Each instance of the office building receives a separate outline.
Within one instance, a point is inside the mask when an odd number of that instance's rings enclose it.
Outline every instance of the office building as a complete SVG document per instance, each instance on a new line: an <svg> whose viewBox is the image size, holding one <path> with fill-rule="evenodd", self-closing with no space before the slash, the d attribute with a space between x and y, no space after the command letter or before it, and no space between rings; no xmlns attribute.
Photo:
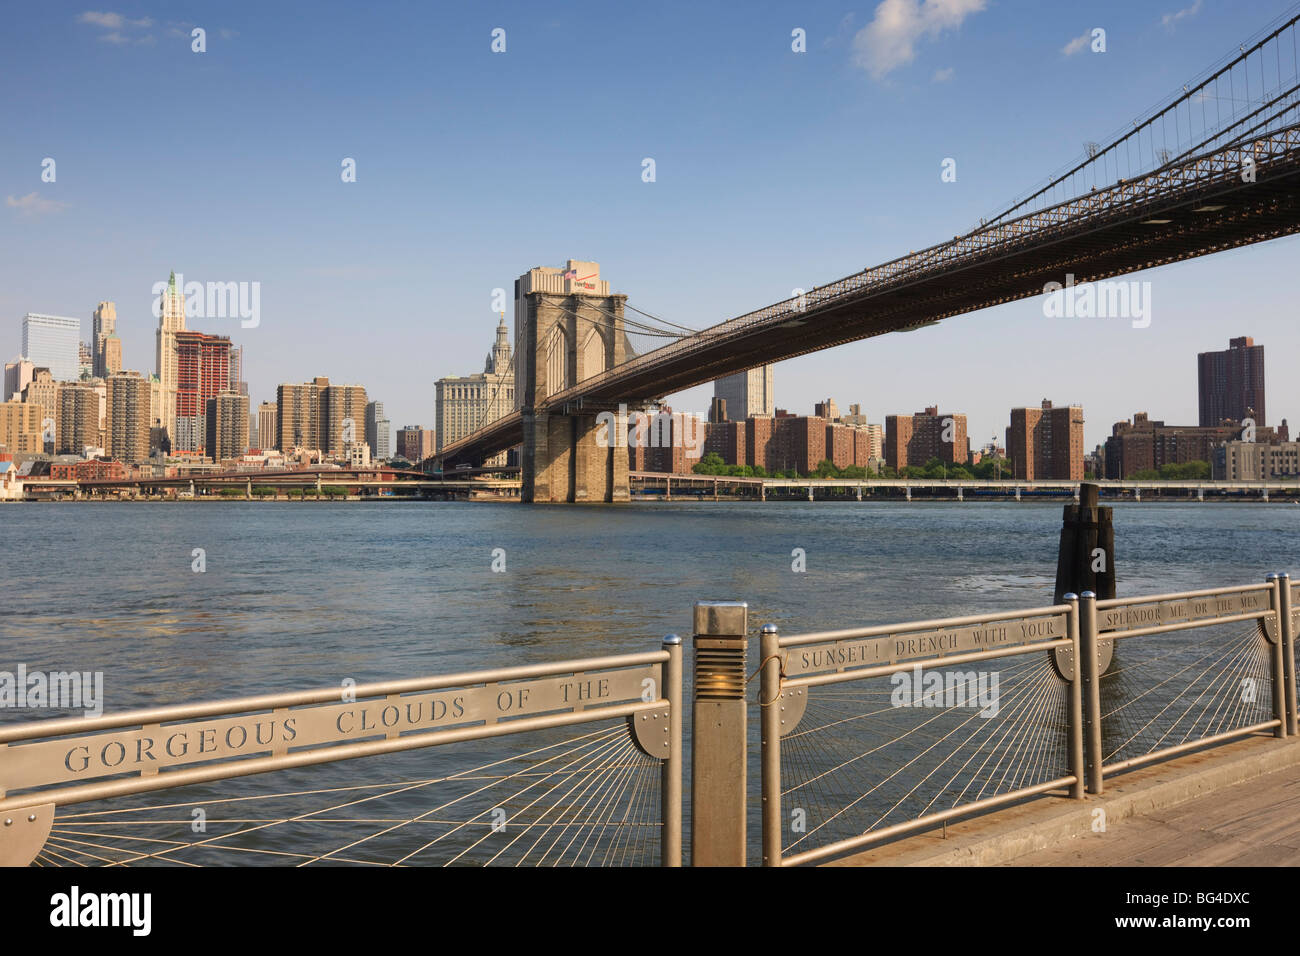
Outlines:
<svg viewBox="0 0 1300 956"><path fill-rule="evenodd" d="M277 402L264 402L258 406L257 417L257 433L258 447L263 451L274 449L279 450L277 426Z"/></svg>
<svg viewBox="0 0 1300 956"><path fill-rule="evenodd" d="M26 386L32 379L35 367L29 359L19 358L14 361L5 365L5 374L3 396L3 402L19 401Z"/></svg>
<svg viewBox="0 0 1300 956"><path fill-rule="evenodd" d="M774 374L772 365L765 365L716 380L714 384L714 398L725 402L725 413L728 419L742 422L750 418L767 418L775 415L774 394Z"/></svg>
<svg viewBox="0 0 1300 956"><path fill-rule="evenodd" d="M450 376L435 382L435 431L438 451L508 413L515 407L516 385L508 330L502 318L497 328L494 346L486 358L483 372L467 376ZM505 452L489 460L486 464L493 465L505 464Z"/></svg>
<svg viewBox="0 0 1300 956"><path fill-rule="evenodd" d="M92 316L93 377L104 378L121 371L121 341L116 335L116 318L115 303L110 301L100 301Z"/></svg>
<svg viewBox="0 0 1300 956"><path fill-rule="evenodd" d="M1300 443L1292 442L1263 443L1259 442L1229 441L1215 448L1212 475L1215 479L1237 481L1268 480L1286 480L1293 481L1300 478Z"/></svg>
<svg viewBox="0 0 1300 956"><path fill-rule="evenodd" d="M80 373L80 320L75 318L29 313L23 319L22 346L22 355L37 367L44 367L49 369L54 381L77 381Z"/></svg>
<svg viewBox="0 0 1300 956"><path fill-rule="evenodd" d="M176 334L186 331L185 318L185 302L182 290L177 288L175 274L173 270L168 285L160 297L159 325L156 331L156 372L160 385L160 400L158 404L159 425L171 443L175 445L176 431L178 376Z"/></svg>
<svg viewBox="0 0 1300 956"><path fill-rule="evenodd" d="M1200 427L1216 427L1228 422L1240 422L1251 417L1257 426L1266 425L1264 350L1263 345L1255 345L1251 337L1231 338L1228 350L1202 353L1198 355L1199 423Z"/></svg>
<svg viewBox="0 0 1300 956"><path fill-rule="evenodd" d="M391 446L391 424L384 412L383 402L374 401L369 403L366 407L365 439L371 450L374 460L381 461L388 459L392 455Z"/></svg>

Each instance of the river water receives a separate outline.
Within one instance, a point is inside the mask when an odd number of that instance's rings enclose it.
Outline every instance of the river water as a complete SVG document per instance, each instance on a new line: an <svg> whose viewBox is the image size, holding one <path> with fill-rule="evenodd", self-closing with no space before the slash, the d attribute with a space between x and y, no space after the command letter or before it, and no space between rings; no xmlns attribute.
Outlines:
<svg viewBox="0 0 1300 956"><path fill-rule="evenodd" d="M693 601L748 600L751 629L772 621L788 633L1050 604L1061 515L1061 503L758 503L655 502L613 507L529 507L506 503L181 502L24 504L0 508L4 545L0 669L103 671L106 711L270 692L410 677L657 648L664 633L689 634ZM1191 503L1117 503L1114 518L1120 596L1256 582L1275 569L1300 573L1300 506ZM0 709L0 723L64 714ZM792 571L795 549L802 549L806 572Z"/></svg>

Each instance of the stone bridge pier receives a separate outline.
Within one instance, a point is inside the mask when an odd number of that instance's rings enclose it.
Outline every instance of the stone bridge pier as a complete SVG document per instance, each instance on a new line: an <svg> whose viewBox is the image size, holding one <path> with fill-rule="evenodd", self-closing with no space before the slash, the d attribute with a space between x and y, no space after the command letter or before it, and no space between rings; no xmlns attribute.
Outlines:
<svg viewBox="0 0 1300 956"><path fill-rule="evenodd" d="M546 399L625 361L632 353L623 326L625 295L599 295L570 291L563 293L533 291L522 297L525 313L517 331L516 374L524 436L520 462L522 474L521 500L528 503L620 502L630 500L628 448L598 415L615 407L584 405L581 401L544 407Z"/></svg>

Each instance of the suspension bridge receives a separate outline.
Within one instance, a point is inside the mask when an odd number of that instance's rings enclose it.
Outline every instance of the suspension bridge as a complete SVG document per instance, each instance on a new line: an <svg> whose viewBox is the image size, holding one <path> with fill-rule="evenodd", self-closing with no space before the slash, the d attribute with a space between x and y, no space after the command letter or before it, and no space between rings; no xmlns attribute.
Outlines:
<svg viewBox="0 0 1300 956"><path fill-rule="evenodd" d="M602 439L596 416L622 405L637 407L729 374L885 333L904 331L1043 293L1050 283L1091 282L1287 236L1300 230L1300 58L1296 15L1270 25L1163 103L1099 143L1088 143L1078 160L962 235L808 290L783 301L695 332L636 310L643 318L629 324L624 295L530 293L514 351L525 387L517 393L518 408L442 449L436 467L477 464L508 448L520 445L524 501L626 501L628 462ZM633 356L626 345L628 332L667 336L671 342Z"/></svg>

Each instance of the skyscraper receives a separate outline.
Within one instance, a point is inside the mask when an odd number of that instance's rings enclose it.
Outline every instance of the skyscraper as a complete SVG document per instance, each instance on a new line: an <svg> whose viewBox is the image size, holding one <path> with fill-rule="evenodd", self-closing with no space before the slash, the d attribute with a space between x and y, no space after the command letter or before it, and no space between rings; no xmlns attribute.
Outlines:
<svg viewBox="0 0 1300 956"><path fill-rule="evenodd" d="M435 382L436 407L435 412L435 426L437 450L504 416L515 407L516 384L508 331L503 317L498 325L493 348L486 358L483 372L467 376L450 376ZM487 464L504 464L505 457L504 453L492 458Z"/></svg>
<svg viewBox="0 0 1300 956"><path fill-rule="evenodd" d="M257 415L257 435L258 447L263 451L279 448L277 428L277 402L261 402L258 408Z"/></svg>
<svg viewBox="0 0 1300 956"><path fill-rule="evenodd" d="M106 452L111 457L127 463L144 461L148 459L150 450L150 380L141 377L138 372L120 372L107 378L105 433Z"/></svg>
<svg viewBox="0 0 1300 956"><path fill-rule="evenodd" d="M215 462L239 457L245 454L249 447L249 429L248 396L224 391L207 400L205 418L207 432L205 445L208 456Z"/></svg>
<svg viewBox="0 0 1300 956"><path fill-rule="evenodd" d="M156 334L156 369L161 388L159 414L162 427L167 437L174 443L176 436L176 401L178 377L175 334L186 330L185 319L185 302L182 290L177 288L175 272L173 270L167 287L160 297L160 309L159 324Z"/></svg>
<svg viewBox="0 0 1300 956"><path fill-rule="evenodd" d="M371 449L373 460L382 461L392 456L391 447L391 424L385 415L383 403L376 401L368 404L366 408L366 417L365 440Z"/></svg>
<svg viewBox="0 0 1300 956"><path fill-rule="evenodd" d="M205 451L211 457L211 449L206 449L208 401L218 394L229 391L229 356L231 344L229 338L195 331L181 331L172 334L176 361L176 387L175 430L171 433L173 451L192 452Z"/></svg>
<svg viewBox="0 0 1300 956"><path fill-rule="evenodd" d="M23 358L18 358L14 362L5 364L5 375L3 395L3 401L8 402L21 400L22 392L33 377L35 366L30 360Z"/></svg>
<svg viewBox="0 0 1300 956"><path fill-rule="evenodd" d="M77 381L79 374L80 320L75 318L29 313L23 319L23 356L32 362L34 366L48 368L54 381Z"/></svg>
<svg viewBox="0 0 1300 956"><path fill-rule="evenodd" d="M775 411L773 366L765 365L715 380L715 397L726 403L726 413L729 420L742 421L752 417L772 417Z"/></svg>
<svg viewBox="0 0 1300 956"><path fill-rule="evenodd" d="M1227 421L1239 422L1252 417L1256 426L1266 425L1264 365L1264 346L1255 345L1251 337L1230 338L1229 349L1222 351L1199 353L1198 359L1199 426L1216 427Z"/></svg>
<svg viewBox="0 0 1300 956"><path fill-rule="evenodd" d="M100 301L97 306L92 317L93 376L103 378L120 370L120 341L116 337L115 327L116 323L115 303L110 301ZM117 366L111 367L108 343L111 338L116 342L115 355Z"/></svg>

